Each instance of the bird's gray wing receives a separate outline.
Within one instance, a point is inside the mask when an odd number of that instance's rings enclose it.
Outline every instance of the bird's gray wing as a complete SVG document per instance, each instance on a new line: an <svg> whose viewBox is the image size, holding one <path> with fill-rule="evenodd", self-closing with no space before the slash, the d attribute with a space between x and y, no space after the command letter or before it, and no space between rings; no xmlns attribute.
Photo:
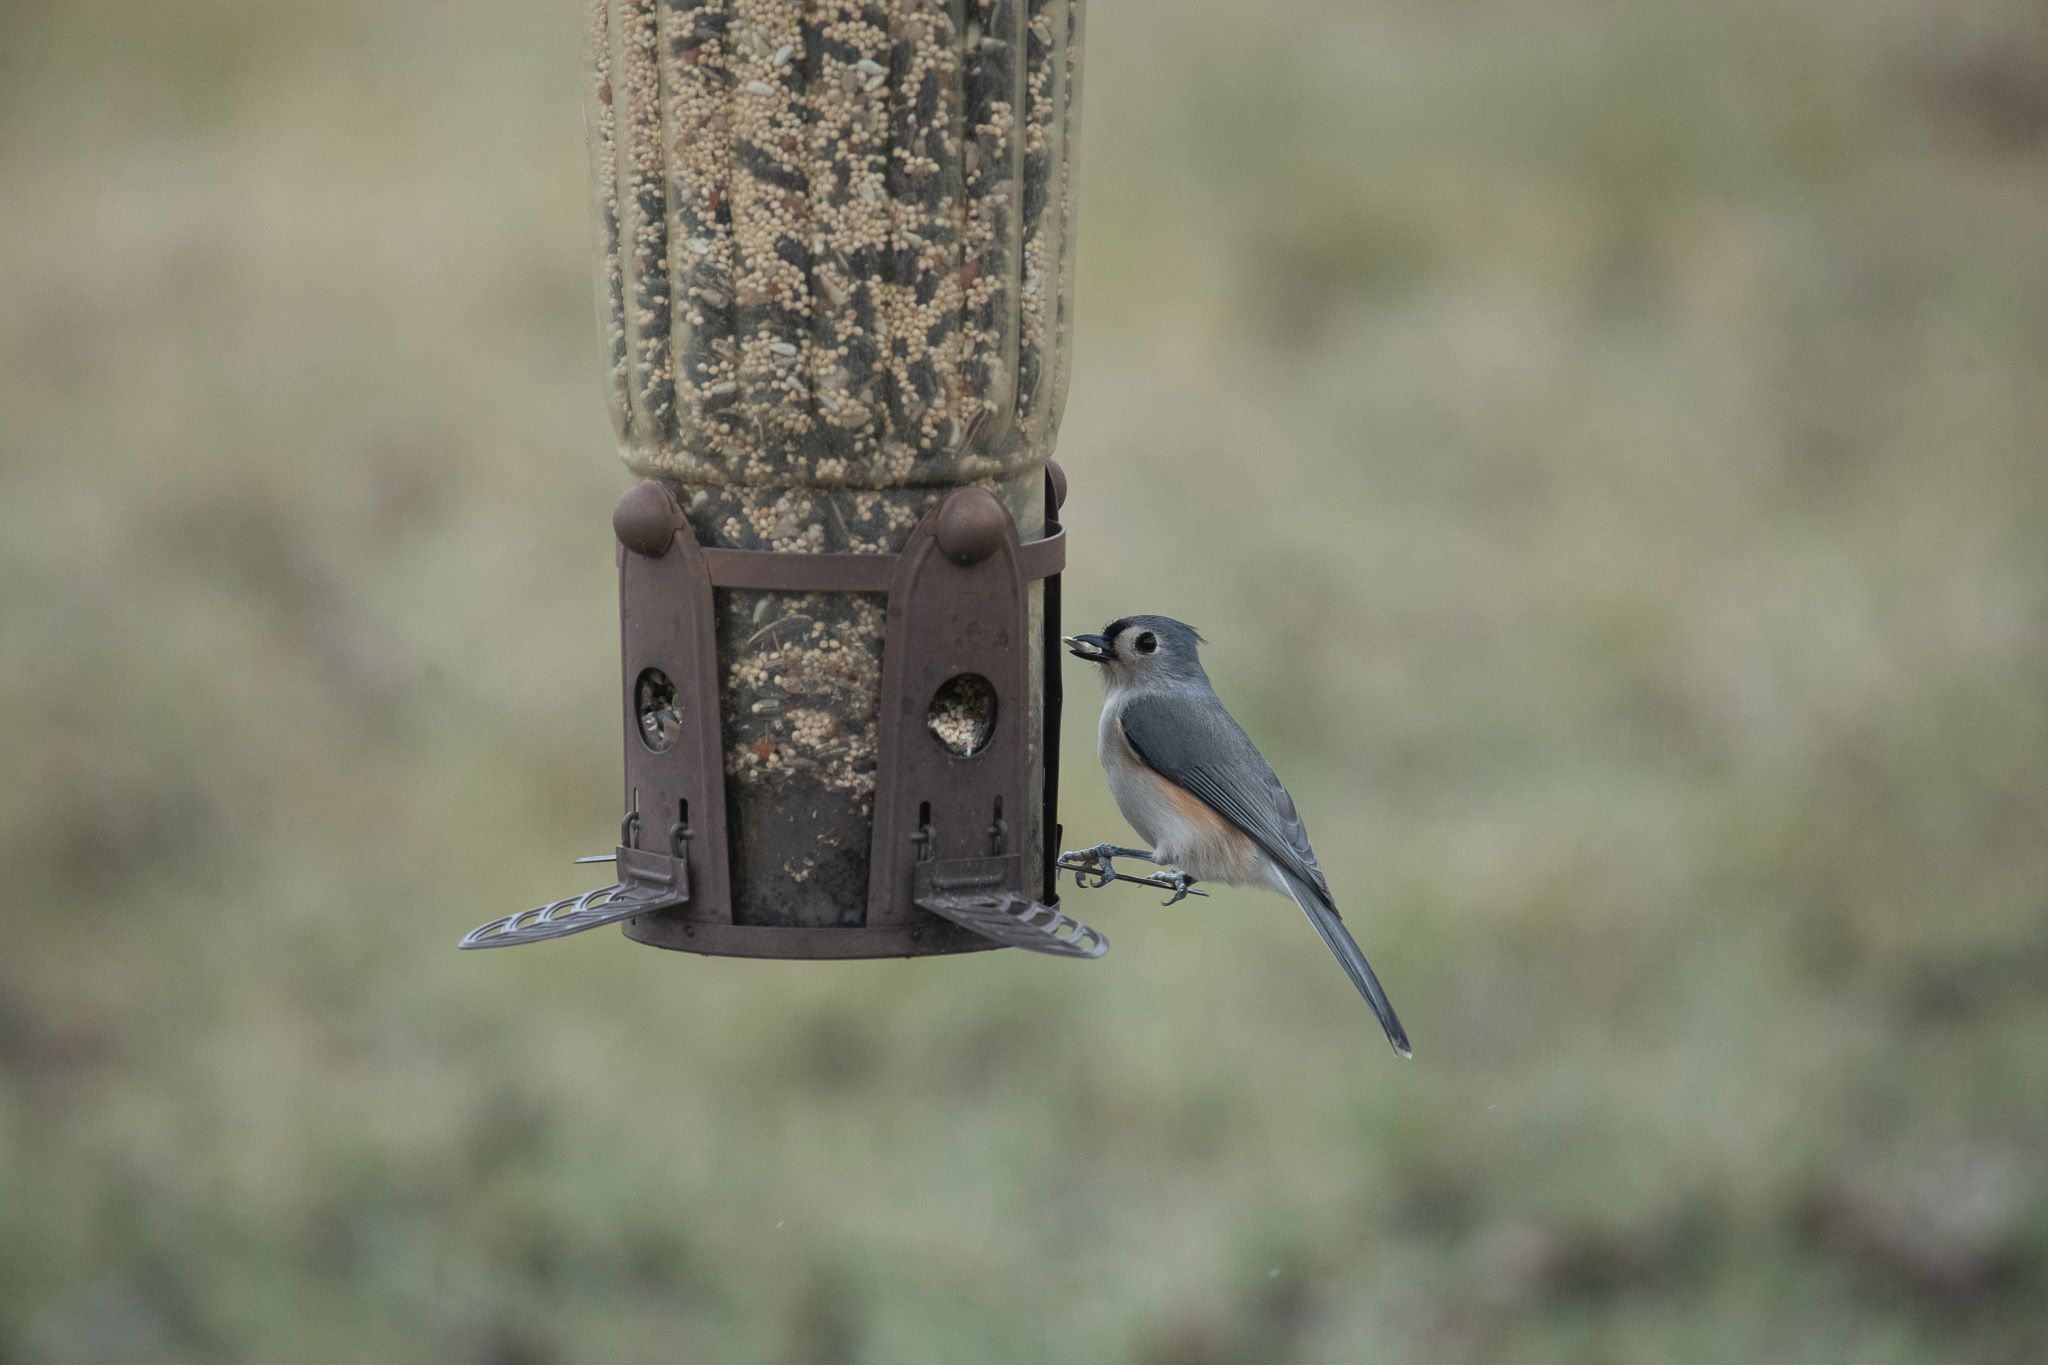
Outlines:
<svg viewBox="0 0 2048 1365"><path fill-rule="evenodd" d="M1278 867L1289 892L1372 1009L1393 1048L1405 1058L1413 1055L1405 1030L1374 971L1341 920L1295 804L1254 744L1214 697L1197 694L1153 694L1128 701L1119 715L1124 735L1139 759L1160 775L1188 791L1253 839Z"/></svg>
<svg viewBox="0 0 2048 1365"><path fill-rule="evenodd" d="M1307 882L1329 902L1330 891L1293 800L1251 740L1213 696L1170 693L1134 697L1122 708L1120 719L1124 734L1136 754L1150 769L1187 790L1252 838L1282 870Z"/></svg>

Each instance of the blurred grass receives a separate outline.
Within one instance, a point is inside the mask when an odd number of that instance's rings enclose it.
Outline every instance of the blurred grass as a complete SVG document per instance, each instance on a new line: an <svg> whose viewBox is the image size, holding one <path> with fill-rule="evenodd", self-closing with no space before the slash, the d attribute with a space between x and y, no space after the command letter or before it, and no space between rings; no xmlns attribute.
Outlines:
<svg viewBox="0 0 2048 1365"><path fill-rule="evenodd" d="M1281 907L1234 893L1169 913L1116 893L1086 906L1118 951L1085 969L1002 954L953 962L808 966L677 959L602 937L476 960L449 951L470 923L580 884L566 857L604 843L614 792L608 508L620 486L599 413L571 7L546 3L301 7L171 0L0 10L0 861L11 896L0 960L0 1360L1033 1362L2034 1362L2048 1350L2048 599L2048 16L2027 0L1724 3L1122 0L1090 14L1079 361L1060 454L1075 477L1070 608L1081 621L1159 609L1202 625L1220 686L1287 776L1419 1047L1397 1066L1313 940ZM1074 678L1069 830L1118 831L1091 764L1092 683Z"/></svg>

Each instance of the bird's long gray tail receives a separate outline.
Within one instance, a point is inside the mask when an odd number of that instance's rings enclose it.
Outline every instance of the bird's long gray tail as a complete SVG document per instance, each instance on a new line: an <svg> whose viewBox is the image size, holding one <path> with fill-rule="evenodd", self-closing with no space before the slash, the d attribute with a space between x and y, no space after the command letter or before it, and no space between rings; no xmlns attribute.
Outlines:
<svg viewBox="0 0 2048 1365"><path fill-rule="evenodd" d="M1375 973L1334 908L1317 889L1301 878L1283 871L1282 875L1291 895L1374 1012L1394 1049L1406 1059L1413 1056L1407 1035Z"/></svg>

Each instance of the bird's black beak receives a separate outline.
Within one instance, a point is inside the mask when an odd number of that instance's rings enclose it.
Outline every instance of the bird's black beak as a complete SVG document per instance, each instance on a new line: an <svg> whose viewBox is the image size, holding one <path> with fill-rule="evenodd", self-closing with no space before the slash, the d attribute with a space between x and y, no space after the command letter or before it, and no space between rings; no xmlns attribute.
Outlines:
<svg viewBox="0 0 2048 1365"><path fill-rule="evenodd" d="M1063 637L1063 642L1074 656L1086 661L1101 664L1112 658L1110 642L1104 637L1095 633Z"/></svg>

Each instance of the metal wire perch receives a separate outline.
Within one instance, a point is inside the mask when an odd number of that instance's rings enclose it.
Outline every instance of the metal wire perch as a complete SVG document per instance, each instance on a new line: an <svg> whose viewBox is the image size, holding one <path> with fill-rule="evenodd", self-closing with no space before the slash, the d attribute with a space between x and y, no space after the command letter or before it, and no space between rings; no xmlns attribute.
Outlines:
<svg viewBox="0 0 2048 1365"><path fill-rule="evenodd" d="M1197 888L1186 874L1170 868L1147 876L1133 876L1116 870L1110 855L1144 858L1150 856L1140 851L1102 845L1095 848L1063 851L1054 862L1057 869L1071 873L1080 889L1098 889L1118 881L1168 890L1172 894L1161 904L1169 906L1190 895L1205 897L1209 894Z"/></svg>

